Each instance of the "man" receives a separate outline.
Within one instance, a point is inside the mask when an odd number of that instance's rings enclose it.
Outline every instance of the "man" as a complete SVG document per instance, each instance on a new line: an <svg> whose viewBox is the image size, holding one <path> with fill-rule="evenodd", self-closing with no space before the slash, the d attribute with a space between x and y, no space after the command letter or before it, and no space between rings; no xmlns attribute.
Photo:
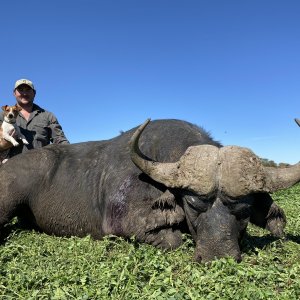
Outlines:
<svg viewBox="0 0 300 300"><path fill-rule="evenodd" d="M61 126L53 113L47 111L33 103L35 98L36 92L33 82L27 79L21 79L16 81L13 92L18 105L22 109L17 118L17 125L19 126L22 133L30 144L26 145L20 143L20 146L11 148L8 153L8 158L18 154L35 148L39 148L47 145L51 143L62 144L70 144L64 133ZM3 122L3 112L0 115L0 122Z"/></svg>

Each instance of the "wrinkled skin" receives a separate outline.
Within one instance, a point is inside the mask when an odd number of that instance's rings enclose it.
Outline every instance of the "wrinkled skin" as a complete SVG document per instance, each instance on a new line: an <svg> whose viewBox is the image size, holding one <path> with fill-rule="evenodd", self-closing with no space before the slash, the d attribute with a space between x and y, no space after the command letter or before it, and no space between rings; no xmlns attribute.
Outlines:
<svg viewBox="0 0 300 300"><path fill-rule="evenodd" d="M126 237L136 236L137 240L165 249L173 249L181 245L183 232L189 231L196 243L195 259L205 261L229 255L239 261L241 257L239 242L245 231L249 221L270 231L277 236L282 236L285 223L284 212L275 204L267 193L249 195L240 199L230 199L218 192L205 198L190 191L182 189L171 189L155 181L141 171L132 163L129 153L129 141L135 128L113 139L106 141L81 143L70 145L52 145L14 157L0 167L0 229L16 215L21 219L47 233L59 236L84 236L89 234L96 239L100 239L104 236L110 234ZM176 162L189 146L207 144L222 147L219 143L211 139L205 131L187 122L175 120L159 120L151 123L145 130L140 140L140 147L146 157L162 162Z"/></svg>

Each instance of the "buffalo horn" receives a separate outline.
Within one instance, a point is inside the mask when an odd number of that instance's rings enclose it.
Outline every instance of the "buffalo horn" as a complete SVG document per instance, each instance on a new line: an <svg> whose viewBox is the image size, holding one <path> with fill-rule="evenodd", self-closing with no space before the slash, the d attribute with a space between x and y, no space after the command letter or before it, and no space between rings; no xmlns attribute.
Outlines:
<svg viewBox="0 0 300 300"><path fill-rule="evenodd" d="M278 190L288 188L292 186L300 181L300 163L291 166L283 168L269 167L265 167L265 174L266 174L268 190L271 192L274 192Z"/></svg>
<svg viewBox="0 0 300 300"><path fill-rule="evenodd" d="M207 195L218 188L223 190L228 195L232 197L237 197L244 196L250 193L259 192L274 192L278 190L290 187L300 181L300 163L289 167L284 168L264 167L257 156L250 149L234 146L223 147L220 149L211 145L201 145L189 147L178 162L170 163L161 163L154 161L142 154L138 145L141 134L150 121L148 118L135 132L130 141L130 153L133 163L142 171L156 181L161 183L171 188L187 188L203 195Z"/></svg>
<svg viewBox="0 0 300 300"><path fill-rule="evenodd" d="M178 163L161 163L151 160L141 153L138 145L139 139L143 131L150 121L148 118L135 132L131 138L130 143L130 152L131 158L134 164L141 170L146 174L155 180L166 185L167 186L173 188L178 187L177 176Z"/></svg>

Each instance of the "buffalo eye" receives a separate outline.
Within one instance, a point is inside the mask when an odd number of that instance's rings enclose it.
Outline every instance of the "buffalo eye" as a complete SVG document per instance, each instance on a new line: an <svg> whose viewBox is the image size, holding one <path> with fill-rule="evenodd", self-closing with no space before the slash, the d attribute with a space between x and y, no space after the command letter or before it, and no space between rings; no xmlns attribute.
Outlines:
<svg viewBox="0 0 300 300"><path fill-rule="evenodd" d="M200 198L196 196L186 196L184 197L189 206L190 207L198 212L203 212L207 210L208 206L208 204Z"/></svg>

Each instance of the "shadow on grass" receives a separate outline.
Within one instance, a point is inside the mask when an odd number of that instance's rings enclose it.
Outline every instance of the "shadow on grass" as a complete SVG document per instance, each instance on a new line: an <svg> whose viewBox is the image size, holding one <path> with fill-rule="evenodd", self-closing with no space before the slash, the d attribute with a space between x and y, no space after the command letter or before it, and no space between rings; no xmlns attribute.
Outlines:
<svg viewBox="0 0 300 300"><path fill-rule="evenodd" d="M17 218L10 223L7 224L1 229L0 234L0 245L5 245L6 242L9 237L10 236L19 232L29 230L34 230L38 232L42 232L37 227L31 224L20 221L17 221Z"/></svg>
<svg viewBox="0 0 300 300"><path fill-rule="evenodd" d="M241 248L242 252L246 253L251 252L257 252L256 249L260 249L261 250L263 249L270 244L276 241L283 241L281 242L291 241L300 244L300 236L296 236L289 234L287 234L284 238L280 238L272 236L273 235L257 236L252 236L248 234L247 233L241 244Z"/></svg>
<svg viewBox="0 0 300 300"><path fill-rule="evenodd" d="M295 236L290 234L287 234L285 238L286 240L294 242L298 244L300 244L300 235Z"/></svg>
<svg viewBox="0 0 300 300"><path fill-rule="evenodd" d="M5 245L5 244L7 240L7 239L12 232L17 231L19 227L15 224L9 224L5 225L1 230L0 233L0 245Z"/></svg>

